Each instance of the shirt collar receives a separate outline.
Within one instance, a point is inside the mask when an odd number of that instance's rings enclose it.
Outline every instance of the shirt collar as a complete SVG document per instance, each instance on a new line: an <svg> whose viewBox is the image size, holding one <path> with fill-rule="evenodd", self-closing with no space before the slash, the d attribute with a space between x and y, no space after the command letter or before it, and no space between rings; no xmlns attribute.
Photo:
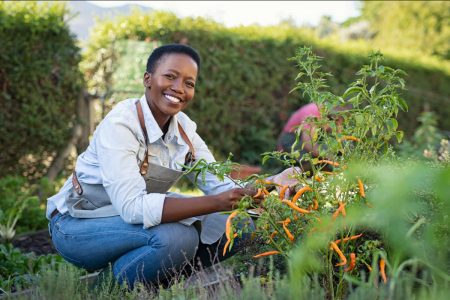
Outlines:
<svg viewBox="0 0 450 300"><path fill-rule="evenodd" d="M144 121L148 135L149 143L153 143L162 137L163 133L161 129L155 119L147 103L145 93L140 100L143 110L144 117ZM172 141L176 136L178 144L181 144L182 138L179 131L178 126L178 119L177 114L171 118L167 134L167 141Z"/></svg>

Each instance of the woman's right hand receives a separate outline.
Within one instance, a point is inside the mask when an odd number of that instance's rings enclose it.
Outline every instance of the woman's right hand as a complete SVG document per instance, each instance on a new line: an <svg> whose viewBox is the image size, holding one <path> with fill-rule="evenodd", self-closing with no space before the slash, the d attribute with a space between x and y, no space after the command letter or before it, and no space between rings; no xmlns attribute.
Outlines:
<svg viewBox="0 0 450 300"><path fill-rule="evenodd" d="M213 195L183 198L173 197L167 196L165 199L161 219L161 223L166 223L179 221L186 218L224 211L235 209L239 201L246 195L253 196L256 194L256 190L245 188L234 188L215 195ZM261 198L254 199L255 203L261 202Z"/></svg>
<svg viewBox="0 0 450 300"><path fill-rule="evenodd" d="M252 189L242 188L233 188L233 189L217 194L216 197L220 211L228 211L234 209L240 200L246 195L254 196L255 195L257 191Z"/></svg>

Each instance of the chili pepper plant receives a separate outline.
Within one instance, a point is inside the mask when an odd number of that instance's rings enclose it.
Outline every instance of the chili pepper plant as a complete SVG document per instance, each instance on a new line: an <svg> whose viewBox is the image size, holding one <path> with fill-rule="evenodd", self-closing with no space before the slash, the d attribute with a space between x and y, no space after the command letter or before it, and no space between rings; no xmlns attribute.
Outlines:
<svg viewBox="0 0 450 300"><path fill-rule="evenodd" d="M294 278L314 273L318 275L330 298L343 298L351 284L387 285L391 276L399 276L398 272L392 275L393 265L399 266L402 260L388 251L392 247L387 241L384 230L390 228L374 225L378 222L372 218L380 213L379 204L372 201L372 194L377 182L369 169L375 169L382 163L397 164L391 141L401 142L404 133L398 129L396 117L400 109L406 112L408 108L400 93L405 85L403 71L383 65L383 55L376 51L369 56L369 62L356 73L357 78L341 96L328 91L327 79L332 75L321 71L320 59L308 46L296 50L295 57L291 58L298 66L297 84L292 91L300 91L304 97L317 104L321 117L307 119L308 128L301 124L296 131L296 140L289 152L271 151L262 154L262 164L271 159L279 161L287 168L292 168L291 180L295 182L294 186L282 186L275 182L267 181L267 175L254 175L235 183L244 186L251 186L258 190L256 197L262 197L261 212L257 218L255 236L266 243L269 251L254 255L255 259L275 255L285 256L290 262L290 276ZM251 219L248 210L258 207L253 198L246 195L231 213L226 225L227 247L225 252L232 248L234 238L240 235L244 229L237 230L234 226L238 221ZM226 162L209 164L204 161L199 161L187 171L203 177L206 172L211 172L221 178L228 177L235 165L230 156ZM300 155L300 150L305 146L301 141L302 132L307 134L319 153L318 158L308 154Z"/></svg>

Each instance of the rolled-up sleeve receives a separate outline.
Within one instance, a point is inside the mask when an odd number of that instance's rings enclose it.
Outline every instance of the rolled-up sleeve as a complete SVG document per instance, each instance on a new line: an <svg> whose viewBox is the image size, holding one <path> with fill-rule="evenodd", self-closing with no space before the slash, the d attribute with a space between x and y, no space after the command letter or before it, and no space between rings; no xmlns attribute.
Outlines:
<svg viewBox="0 0 450 300"><path fill-rule="evenodd" d="M145 181L139 171L138 159L139 151L143 151L137 133L133 131L132 122L121 117L110 116L102 122L103 124L98 129L94 138L96 147L100 172L104 186L112 204L125 222L133 224L143 224L145 228L160 224L165 197L165 194L155 193L151 193L147 194Z"/></svg>

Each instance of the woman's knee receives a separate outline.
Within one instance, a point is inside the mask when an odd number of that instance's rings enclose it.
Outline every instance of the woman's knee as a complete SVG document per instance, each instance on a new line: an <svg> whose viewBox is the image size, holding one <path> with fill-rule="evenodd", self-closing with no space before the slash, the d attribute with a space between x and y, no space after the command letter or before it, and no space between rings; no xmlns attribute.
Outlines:
<svg viewBox="0 0 450 300"><path fill-rule="evenodd" d="M194 256L199 243L199 234L194 226L188 226L178 223L165 223L157 226L152 229L148 229L151 231L151 237L148 244L153 247L158 248L166 252L167 255L175 256L184 255L186 259L190 259Z"/></svg>
<svg viewBox="0 0 450 300"><path fill-rule="evenodd" d="M186 264L192 260L196 252L199 241L199 236L197 230L192 226L186 226L179 223L166 223L148 229L148 233L149 239L147 245L127 253L115 261L113 268L114 276L121 282L125 281L129 284L133 285L135 281L140 281L153 282L164 278L178 272Z"/></svg>

